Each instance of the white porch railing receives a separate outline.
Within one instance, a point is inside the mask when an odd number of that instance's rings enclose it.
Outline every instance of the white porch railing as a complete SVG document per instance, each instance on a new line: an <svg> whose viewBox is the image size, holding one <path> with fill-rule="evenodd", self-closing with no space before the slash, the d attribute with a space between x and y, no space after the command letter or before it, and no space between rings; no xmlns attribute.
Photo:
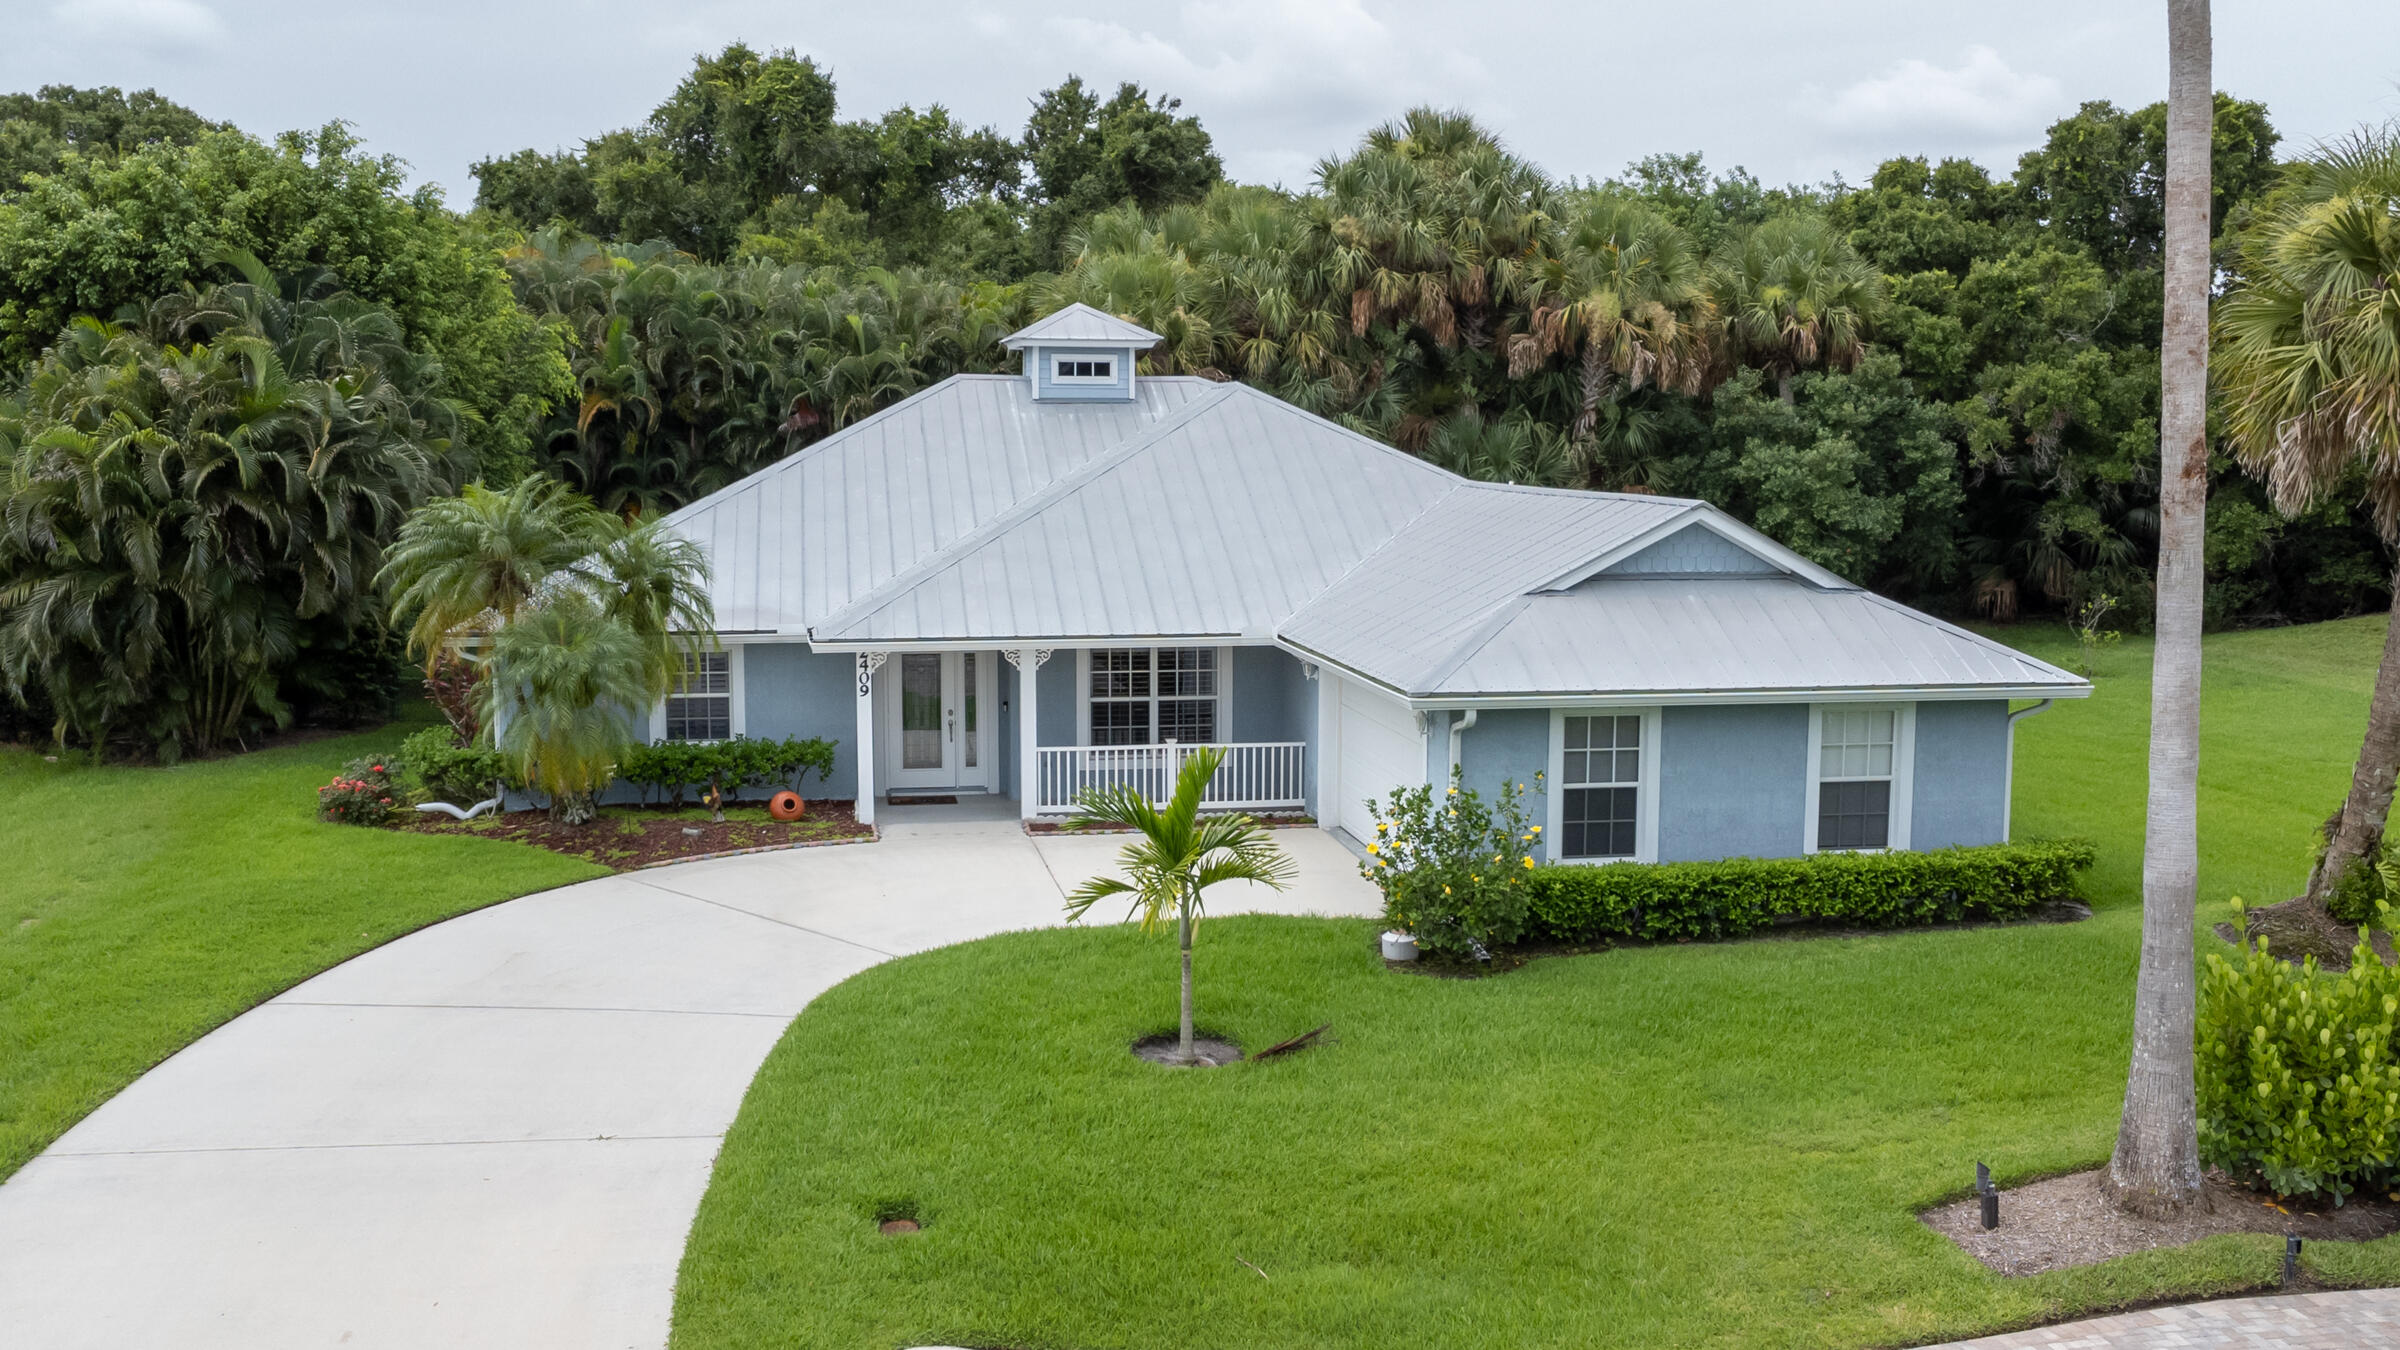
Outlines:
<svg viewBox="0 0 2400 1350"><path fill-rule="evenodd" d="M1124 785L1140 790L1157 803L1167 800L1186 757L1200 745L1163 744L1128 746L1040 747L1037 762L1037 814L1053 815L1071 814L1081 792ZM1211 779L1203 802L1211 808L1248 810L1293 809L1304 805L1306 743L1285 743L1229 743L1212 747L1226 752L1224 761Z"/></svg>

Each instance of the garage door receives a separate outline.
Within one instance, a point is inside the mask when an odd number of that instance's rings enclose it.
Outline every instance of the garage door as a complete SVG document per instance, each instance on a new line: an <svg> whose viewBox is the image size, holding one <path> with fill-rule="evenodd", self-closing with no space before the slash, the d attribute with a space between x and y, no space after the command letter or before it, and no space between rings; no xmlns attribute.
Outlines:
<svg viewBox="0 0 2400 1350"><path fill-rule="evenodd" d="M1335 821L1362 842L1374 838L1373 817L1364 803L1371 797L1380 804L1394 787L1415 785L1424 782L1424 751L1414 714L1400 701L1362 684L1347 679L1341 681L1338 747L1340 806Z"/></svg>

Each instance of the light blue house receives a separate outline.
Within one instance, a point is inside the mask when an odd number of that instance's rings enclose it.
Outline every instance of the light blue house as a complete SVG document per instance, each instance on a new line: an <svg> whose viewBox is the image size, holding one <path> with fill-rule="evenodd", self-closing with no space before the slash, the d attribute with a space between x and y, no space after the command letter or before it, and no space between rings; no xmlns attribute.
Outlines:
<svg viewBox="0 0 2400 1350"><path fill-rule="evenodd" d="M1553 858L1668 860L1994 842L2007 838L2014 701L2085 696L2090 686L2067 672L1859 589L1702 502L1472 483L1240 384L1136 373L1157 335L1078 304L1011 336L1021 374L954 377L674 514L669 523L708 551L721 644L651 716L656 738L821 735L841 742L829 795L856 798L862 820L889 794L1003 794L1029 819L1066 813L1080 788L1111 780L1163 786L1187 746L1227 748L1211 796L1228 807L1309 812L1326 827L1372 834L1365 801L1403 785L1446 782L1453 764L1478 789L1544 775L1536 810Z"/></svg>

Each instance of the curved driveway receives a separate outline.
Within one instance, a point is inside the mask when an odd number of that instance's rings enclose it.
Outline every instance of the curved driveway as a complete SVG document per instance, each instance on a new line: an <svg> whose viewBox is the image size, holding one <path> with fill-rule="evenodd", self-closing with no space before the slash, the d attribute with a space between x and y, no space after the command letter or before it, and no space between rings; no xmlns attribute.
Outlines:
<svg viewBox="0 0 2400 1350"><path fill-rule="evenodd" d="M674 1273L718 1146L755 1071L790 1019L818 992L888 957L1059 919L1063 890L1107 865L1121 840L1098 837L1028 839L1013 821L941 822L894 811L881 844L754 855L619 875L505 903L407 936L313 979L221 1028L142 1077L0 1187L0 1342L14 1350L141 1346L238 1348L659 1347L666 1341ZM1212 908L1371 915L1380 907L1344 849L1321 831L1278 833L1303 868L1292 891L1218 895Z"/></svg>

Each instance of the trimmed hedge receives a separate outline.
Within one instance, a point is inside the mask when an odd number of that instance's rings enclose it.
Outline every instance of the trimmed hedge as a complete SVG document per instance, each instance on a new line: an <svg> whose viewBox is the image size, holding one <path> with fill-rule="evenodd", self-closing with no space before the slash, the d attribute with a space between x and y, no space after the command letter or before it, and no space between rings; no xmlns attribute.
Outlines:
<svg viewBox="0 0 2400 1350"><path fill-rule="evenodd" d="M2050 902L2079 899L2075 873L2094 861L2093 847L2078 840L1948 848L1923 852L1827 853L1801 858L1655 864L1549 865L1533 871L1527 941L1585 942L1612 939L1664 940L1739 937L1787 919L1864 927L1901 927L1971 920L2016 919Z"/></svg>
<svg viewBox="0 0 2400 1350"><path fill-rule="evenodd" d="M669 806L681 806L686 790L719 786L733 799L744 789L789 787L795 791L812 771L821 779L830 777L835 765L835 742L819 738L772 739L739 737L719 742L658 742L627 747L618 758L617 777L641 788L645 804L662 795Z"/></svg>

